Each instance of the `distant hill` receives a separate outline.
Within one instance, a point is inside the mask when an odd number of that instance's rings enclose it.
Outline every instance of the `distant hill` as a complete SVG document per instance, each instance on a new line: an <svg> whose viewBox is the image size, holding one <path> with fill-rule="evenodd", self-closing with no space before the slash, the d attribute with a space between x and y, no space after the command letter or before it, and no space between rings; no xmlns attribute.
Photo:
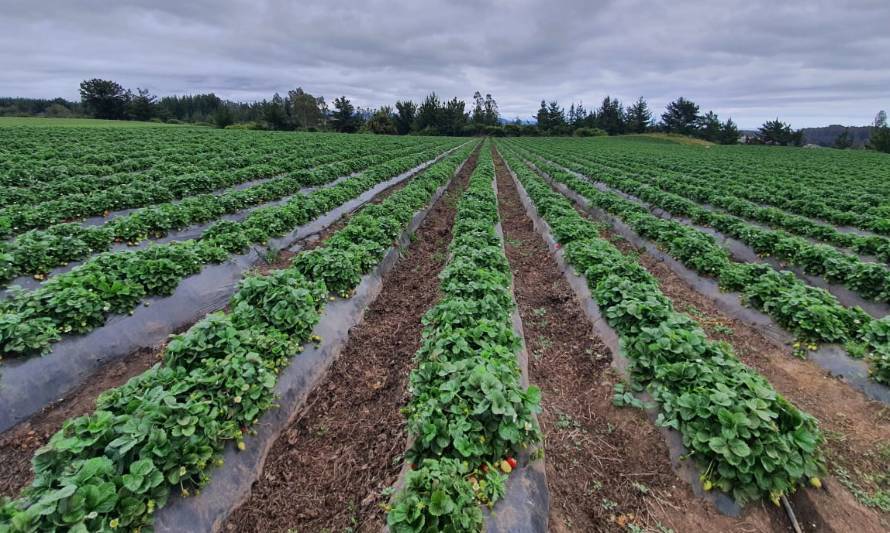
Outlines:
<svg viewBox="0 0 890 533"><path fill-rule="evenodd" d="M805 142L809 144L815 144L823 146L833 146L837 137L843 133L845 126L839 125L829 125L829 126L813 128L803 128ZM868 142L870 128L867 126L850 126L849 131L855 147L862 147Z"/></svg>

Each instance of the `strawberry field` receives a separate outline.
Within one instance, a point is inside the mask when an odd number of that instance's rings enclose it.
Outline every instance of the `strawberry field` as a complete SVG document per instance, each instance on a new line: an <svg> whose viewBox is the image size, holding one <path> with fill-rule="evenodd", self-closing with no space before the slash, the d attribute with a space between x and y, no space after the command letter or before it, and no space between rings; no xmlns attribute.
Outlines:
<svg viewBox="0 0 890 533"><path fill-rule="evenodd" d="M606 138L465 138L270 132L183 127L40 127L17 123L0 129L0 532L63 531L842 531L890 530L890 173L887 156L866 152L682 144L645 136Z"/></svg>

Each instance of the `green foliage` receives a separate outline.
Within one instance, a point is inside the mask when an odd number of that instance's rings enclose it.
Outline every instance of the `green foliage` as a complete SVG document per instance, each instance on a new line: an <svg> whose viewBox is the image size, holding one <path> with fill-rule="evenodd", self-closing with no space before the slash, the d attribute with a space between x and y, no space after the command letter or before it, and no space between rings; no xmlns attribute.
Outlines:
<svg viewBox="0 0 890 533"><path fill-rule="evenodd" d="M466 479L470 472L466 462L450 458L426 459L420 464L418 469L409 471L405 479L405 488L397 495L387 516L387 523L392 533L406 533L426 531L454 532L482 531L483 517L471 483ZM502 483L502 478L496 478Z"/></svg>
<svg viewBox="0 0 890 533"><path fill-rule="evenodd" d="M432 148L411 149L402 157L390 159L391 154L376 155L369 161L378 163L364 169L359 175L305 195L296 195L281 205L257 209L240 221L222 221L208 228L200 239L150 246L142 250L99 254L69 272L53 276L37 290L16 294L0 303L0 323L8 324L8 334L23 333L31 336L20 339L0 333L0 354L15 356L44 353L62 334L87 332L104 324L110 314L131 312L143 297L170 295L185 277L197 273L209 262L220 262L230 254L244 252L249 245L262 243L293 230L387 179L429 160L454 141L432 144ZM39 242L37 232L27 234L12 247L12 265L7 268L12 276L20 268L15 259L20 248L46 251L21 260L32 260L41 268L67 254L87 255L97 246L107 245L115 232L124 232L135 240L196 221L211 220L225 212L243 209L242 199L254 198L248 190L217 196L207 196L173 205L146 209L97 229L68 225L55 226L45 233L46 239ZM322 259L315 270L307 267L305 273L318 276L331 284L330 289L342 294L354 287L361 275L377 262L391 235L373 241L362 241L330 251L319 252L297 261L297 265L308 265L315 256ZM306 174L305 178L287 183L277 191L271 181L258 186L270 188L272 196L285 194L307 184L324 183L336 176L362 169L366 162L358 160L333 164L330 168ZM58 244L52 251L45 246L47 242ZM64 243L80 243L79 249Z"/></svg>
<svg viewBox="0 0 890 533"><path fill-rule="evenodd" d="M672 133L677 133L685 135L691 135L696 129L699 119L699 106L693 102L682 97L672 102L666 107L666 111L662 114L662 123L665 131Z"/></svg>
<svg viewBox="0 0 890 533"><path fill-rule="evenodd" d="M35 481L16 499L0 504L0 532L63 530L86 531L134 530L151 527L154 511L165 505L174 487L184 496L206 483L226 444L234 441L243 450L244 434L275 401L274 390L277 374L310 337L329 292L322 279L307 277L292 267L266 276L251 276L242 281L231 302L232 314L213 313L183 334L171 338L161 363L120 387L106 391L98 398L95 412L69 420L34 456ZM416 211L430 201L433 191L447 181L471 149L467 146L434 165L411 183L359 217L363 228L375 223L389 229L374 236L389 245L393 233L401 231ZM349 236L362 236L348 225L332 237L340 247ZM448 499L435 495L433 509L444 513L449 507Z"/></svg>
<svg viewBox="0 0 890 533"><path fill-rule="evenodd" d="M532 417L540 408L540 391L534 387L523 389L516 355L521 343L512 326L513 301L510 282L510 269L494 227L498 220L497 201L493 189L494 167L485 143L468 187L458 205L449 263L440 275L443 299L424 316L423 342L415 357L416 365L410 376L411 399L403 411L408 419L408 431L414 438L406 459L421 466L413 472L388 513L388 522L394 531L473 531L481 528L480 502L491 505L503 495L503 477L488 467L540 441L540 431Z"/></svg>
<svg viewBox="0 0 890 533"><path fill-rule="evenodd" d="M804 239L751 225L741 218L703 207L697 202L712 203L727 210L792 229L798 227L809 235L818 235L853 248L874 250L878 254L888 242L884 237L851 235L801 217L792 217L776 209L762 207L737 197L727 196L713 179L690 187L688 179L671 165L668 170L647 170L649 158L635 165L634 151L641 150L640 145L623 144L621 163L602 164L603 159L579 151L581 141L566 140L548 145L546 150L522 151L523 157L529 157L550 176L579 193L594 205L620 218L642 236L656 243L672 256L694 270L717 279L722 289L741 292L746 302L770 315L780 325L806 342L864 343L863 330L873 319L858 307L845 307L827 291L807 285L791 273L781 273L766 265L737 263L731 260L723 247L702 231L686 224L656 217L645 206L610 191L600 190L588 181L551 162L547 158L556 159L573 171L589 176L597 176L597 180L679 217L688 218L696 224L713 227L725 235L749 244L757 253L774 256L800 267L811 275L820 275L835 283L842 283L865 298L886 303L890 297L890 268L857 257L825 245L813 244ZM870 346L872 374L878 380L886 371L886 360L877 346ZM613 165L623 165L639 175L614 170ZM617 154L606 152L610 158ZM526 142L522 146L534 147Z"/></svg>
<svg viewBox="0 0 890 533"><path fill-rule="evenodd" d="M804 143L801 130L793 131L790 125L776 119L774 120L765 122L758 130L757 134L759 141L765 144L770 144L784 146L792 145L793 146L800 146Z"/></svg>
<svg viewBox="0 0 890 533"><path fill-rule="evenodd" d="M579 272L583 273L599 306L609 323L619 334L622 347L631 363L630 370L636 382L648 390L661 408L657 423L679 431L691 456L703 469L702 480L707 488L718 487L743 502L765 496L777 501L780 495L792 492L803 477L819 477L824 471L824 462L818 448L822 441L815 419L800 411L779 395L764 378L740 362L727 344L710 341L693 319L676 311L659 289L657 280L638 265L633 257L624 255L605 240L593 235L566 241L556 238L565 248L567 261ZM511 151L504 155L542 216L551 226L590 225L571 206L567 199L554 192ZM625 204L613 197L598 203L593 188L581 188L582 181L572 181L572 176L563 173L558 177L605 209L617 209ZM615 400L620 404L636 404L637 400L624 387L616 388ZM643 216L640 210L628 208L635 218Z"/></svg>
<svg viewBox="0 0 890 533"><path fill-rule="evenodd" d="M882 110L877 115L874 122L874 125L869 134L868 148L879 152L890 153L890 126L888 126L886 113Z"/></svg>

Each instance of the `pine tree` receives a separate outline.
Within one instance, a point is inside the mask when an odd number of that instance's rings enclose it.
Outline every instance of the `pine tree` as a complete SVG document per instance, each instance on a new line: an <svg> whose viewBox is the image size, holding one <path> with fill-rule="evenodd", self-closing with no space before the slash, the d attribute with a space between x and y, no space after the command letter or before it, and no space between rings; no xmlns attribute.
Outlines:
<svg viewBox="0 0 890 533"><path fill-rule="evenodd" d="M662 114L662 121L664 129L669 132L678 133L685 135L691 135L695 130L699 120L699 106L693 102L681 97L668 105L664 114Z"/></svg>
<svg viewBox="0 0 890 533"><path fill-rule="evenodd" d="M412 130L416 116L417 106L413 101L407 100L405 101L397 101L395 105L397 112L395 119L395 123L398 134L403 135L410 133Z"/></svg>
<svg viewBox="0 0 890 533"><path fill-rule="evenodd" d="M551 126L550 121L550 117L546 103L543 99L541 101L540 107L536 115L537 124L539 129L542 132L549 131Z"/></svg>
<svg viewBox="0 0 890 533"><path fill-rule="evenodd" d="M356 131L356 125L354 115L355 110L353 104L344 96L334 99L334 112L331 119L334 129L339 132L350 133Z"/></svg>
<svg viewBox="0 0 890 533"><path fill-rule="evenodd" d="M647 103L643 97L639 97L637 101L628 108L626 119L627 126L626 128L628 133L645 133L650 126L652 116Z"/></svg>
<svg viewBox="0 0 890 533"><path fill-rule="evenodd" d="M624 132L624 112L619 99L612 99L607 95L603 101L597 114L598 120L598 127L604 130L610 135L616 135Z"/></svg>
<svg viewBox="0 0 890 533"><path fill-rule="evenodd" d="M870 131L870 135L868 147L873 150L886 153L890 153L890 127L887 122L887 115L885 111L881 110L875 117L874 124Z"/></svg>
<svg viewBox="0 0 890 533"><path fill-rule="evenodd" d="M721 131L721 124L718 115L711 111L710 111L702 117L700 121L700 125L697 132L698 136L705 140L712 142L719 142Z"/></svg>
<svg viewBox="0 0 890 533"><path fill-rule="evenodd" d="M782 122L777 119L765 122L759 129L757 135L760 140L765 144L773 144L786 146L794 141L794 135L789 124Z"/></svg>
<svg viewBox="0 0 890 533"><path fill-rule="evenodd" d="M559 106L557 101L550 101L547 107L548 122L550 126L549 131L552 133L557 134L561 133L566 124L565 114L564 109Z"/></svg>
<svg viewBox="0 0 890 533"><path fill-rule="evenodd" d="M721 144L728 145L737 144L739 141L739 130L730 117L727 121L722 124L720 128L719 143Z"/></svg>

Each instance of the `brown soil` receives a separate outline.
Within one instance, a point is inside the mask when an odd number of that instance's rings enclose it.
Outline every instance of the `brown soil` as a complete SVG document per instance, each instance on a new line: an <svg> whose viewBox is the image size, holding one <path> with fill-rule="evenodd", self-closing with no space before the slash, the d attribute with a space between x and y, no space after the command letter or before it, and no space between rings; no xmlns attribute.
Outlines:
<svg viewBox="0 0 890 533"><path fill-rule="evenodd" d="M143 372L160 360L163 346L140 350L126 357L107 365L91 377L89 381L66 397L45 408L39 413L0 434L0 496L13 497L17 496L20 490L32 482L33 476L31 461L35 451L46 443L66 420L92 412L95 408L95 399L104 391L121 385L131 378Z"/></svg>
<svg viewBox="0 0 890 533"><path fill-rule="evenodd" d="M687 312L701 324L711 338L729 342L742 361L762 374L782 394L799 407L817 418L826 441L823 448L831 475L823 480L824 491L806 488L789 497L798 519L805 531L890 531L890 514L862 504L845 485L852 483L862 492L871 495L882 489L886 495L890 489L890 408L869 399L839 379L832 377L815 363L794 357L790 347L776 343L748 324L722 313L713 302L680 279L667 265L629 243L608 228L601 233L623 252L637 254L642 265L658 278L662 290L674 303L679 310ZM782 514L770 505L767 510L776 518ZM590 217L576 206L582 215Z"/></svg>
<svg viewBox="0 0 890 533"><path fill-rule="evenodd" d="M315 234L309 236L296 243L300 245L300 251L311 250L323 244L327 238L346 226L354 214L358 213L362 208L349 213L345 213L332 224ZM272 271L289 267L294 257L298 254L288 249L279 250L271 260L263 262L254 269L261 275L265 275ZM391 195L408 185L415 178L412 176L380 192L365 205L381 203Z"/></svg>
<svg viewBox="0 0 890 533"><path fill-rule="evenodd" d="M250 498L228 518L226 529L230 531L379 531L385 523L381 505L385 501L384 490L396 481L407 440L404 421L399 408L407 402L407 381L414 354L419 347L422 329L420 319L439 297L437 274L444 265L457 202L475 166L475 154L429 213L403 258L386 277L380 294L366 312L363 322L352 330L347 345L324 379L309 396L305 406L272 447L259 480L254 484Z"/></svg>
<svg viewBox="0 0 890 533"><path fill-rule="evenodd" d="M145 371L162 359L165 343L159 346L139 350L104 367L90 378L89 382L70 393L67 397L44 408L40 413L0 434L0 497L14 497L33 480L31 460L36 450L45 444L54 433L58 431L66 420L95 411L95 399L106 390L123 385L131 378ZM351 214L345 214L333 224L321 232L306 239L302 249L311 249L320 245L332 234L347 224ZM255 269L259 274L267 274L272 270L287 268L296 254L287 250L281 250L272 262L264 262ZM411 182L412 177L382 191L369 202L380 203L387 197ZM179 333L188 330L188 326L174 332Z"/></svg>
<svg viewBox="0 0 890 533"><path fill-rule="evenodd" d="M625 531L630 524L656 531L660 525L678 531L782 531L782 526L772 527L770 518L761 509L749 509L741 519L727 518L693 495L691 490L672 470L666 445L660 432L639 409L613 407L611 402L613 385L620 380L610 368L611 354L594 333L591 325L543 240L535 231L521 203L515 187L500 158L496 156L500 210L505 235L507 256L514 276L515 293L530 355L529 368L530 382L541 388L543 397L540 420L545 436L545 462L551 501L550 527L553 532L584 531Z"/></svg>
<svg viewBox="0 0 890 533"><path fill-rule="evenodd" d="M679 310L687 312L701 324L711 338L723 340L730 343L742 361L754 368L770 381L777 390L800 408L816 417L827 440L824 448L831 472L836 473L839 467L847 471L857 484L870 491L879 487L864 479L867 474L890 474L890 408L869 399L840 380L831 377L816 364L793 356L789 347L777 345L754 328L721 312L714 303L681 280L667 265L644 253L639 261L659 279L662 290L674 303ZM834 475L824 480L825 491L808 489L797 492L792 500L799 519L803 523L816 523L821 531L889 531L890 515L861 505Z"/></svg>

